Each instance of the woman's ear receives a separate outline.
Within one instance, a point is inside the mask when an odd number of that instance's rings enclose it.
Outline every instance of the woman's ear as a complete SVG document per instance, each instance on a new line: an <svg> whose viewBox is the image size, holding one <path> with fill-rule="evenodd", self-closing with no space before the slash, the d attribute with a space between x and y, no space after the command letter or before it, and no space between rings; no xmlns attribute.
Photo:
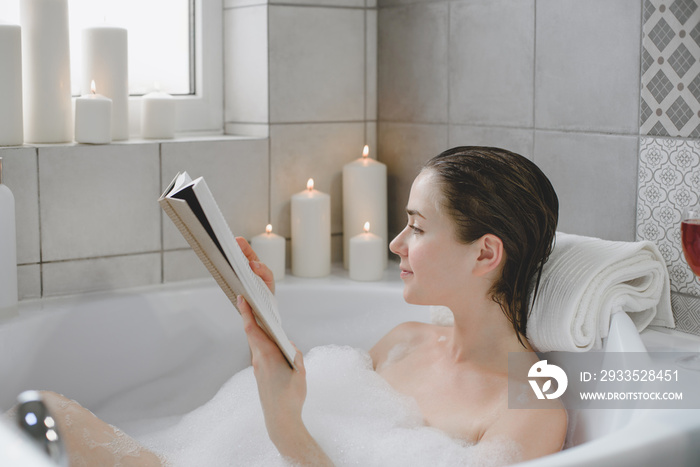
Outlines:
<svg viewBox="0 0 700 467"><path fill-rule="evenodd" d="M496 269L501 265L504 255L503 241L500 238L492 234L486 234L476 241L480 249L476 262L474 272L478 275L485 275Z"/></svg>

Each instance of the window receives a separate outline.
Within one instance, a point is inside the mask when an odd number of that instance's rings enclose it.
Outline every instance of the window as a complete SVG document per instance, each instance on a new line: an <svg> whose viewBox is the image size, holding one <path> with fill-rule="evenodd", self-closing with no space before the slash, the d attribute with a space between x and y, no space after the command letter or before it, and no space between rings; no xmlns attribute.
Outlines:
<svg viewBox="0 0 700 467"><path fill-rule="evenodd" d="M71 49L72 90L74 95L79 95L80 71L82 65L81 32L83 28L107 23L127 28L129 40L130 133L136 137L140 132L140 96L157 88L175 96L178 103L178 119L177 128L179 132L211 131L220 132L223 128L223 71L222 0L68 0ZM0 5L0 19L19 24L19 0L1 0Z"/></svg>
<svg viewBox="0 0 700 467"><path fill-rule="evenodd" d="M161 90L173 95L187 95L195 93L193 50L194 42L190 29L190 19L194 12L194 2L190 0L121 0L115 1L69 0L70 47L71 51L71 77L74 96L79 93L80 73L82 66L82 30L87 27L106 24L124 27L128 30L129 95L142 95L151 91L157 86Z"/></svg>

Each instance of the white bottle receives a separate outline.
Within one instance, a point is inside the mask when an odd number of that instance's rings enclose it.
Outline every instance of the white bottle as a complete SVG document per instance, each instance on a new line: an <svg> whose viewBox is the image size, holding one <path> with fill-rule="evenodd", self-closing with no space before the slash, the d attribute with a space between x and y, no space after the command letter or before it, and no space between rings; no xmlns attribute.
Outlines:
<svg viewBox="0 0 700 467"><path fill-rule="evenodd" d="M2 183L2 157L0 157L0 309L6 307L16 305L18 301L17 268L16 245L15 210L15 202L14 197L10 189Z"/></svg>

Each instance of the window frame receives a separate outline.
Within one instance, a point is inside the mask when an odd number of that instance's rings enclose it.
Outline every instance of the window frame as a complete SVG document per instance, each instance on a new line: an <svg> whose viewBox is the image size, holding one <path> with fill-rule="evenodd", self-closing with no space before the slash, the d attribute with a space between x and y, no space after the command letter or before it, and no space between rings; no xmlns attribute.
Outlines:
<svg viewBox="0 0 700 467"><path fill-rule="evenodd" d="M176 100L177 114L175 131L179 134L211 133L222 134L224 129L223 82L223 7L222 0L194 0L194 49L195 61L194 65L195 93L190 95L177 95L172 97ZM130 137L141 137L141 118L142 96L129 96L129 107Z"/></svg>

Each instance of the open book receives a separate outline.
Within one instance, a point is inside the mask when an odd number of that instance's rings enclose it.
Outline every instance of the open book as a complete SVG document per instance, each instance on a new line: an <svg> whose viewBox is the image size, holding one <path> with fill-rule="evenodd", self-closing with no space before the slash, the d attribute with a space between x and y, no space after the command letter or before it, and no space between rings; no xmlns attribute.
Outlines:
<svg viewBox="0 0 700 467"><path fill-rule="evenodd" d="M186 172L180 172L174 179L159 199L159 203L235 307L238 295L242 295L250 305L259 324L276 343L291 366L294 367L295 349L283 331L275 297L264 282L252 270L247 259L235 239L203 177L192 180Z"/></svg>

